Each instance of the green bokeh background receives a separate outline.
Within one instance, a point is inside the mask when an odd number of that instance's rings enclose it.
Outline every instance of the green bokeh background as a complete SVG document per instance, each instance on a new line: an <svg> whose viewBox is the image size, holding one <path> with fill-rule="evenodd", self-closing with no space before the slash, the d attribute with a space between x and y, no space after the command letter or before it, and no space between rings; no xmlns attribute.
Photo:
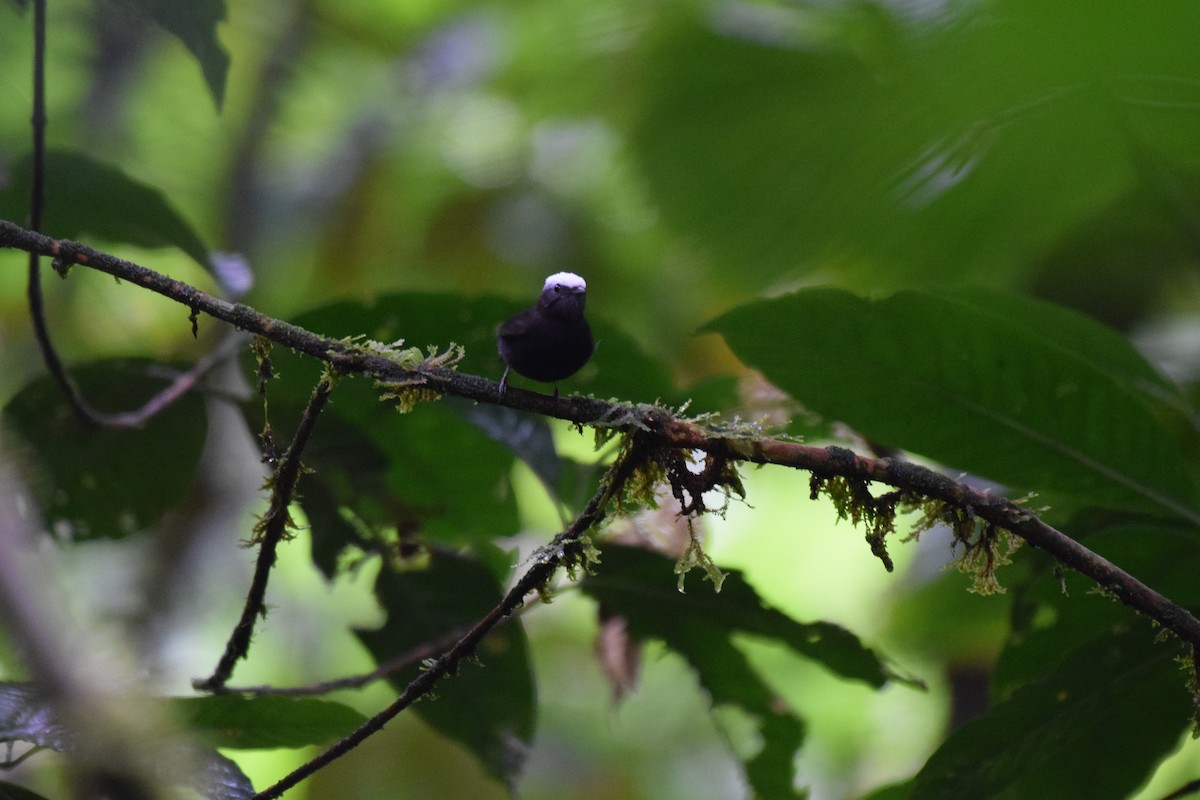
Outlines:
<svg viewBox="0 0 1200 800"><path fill-rule="evenodd" d="M284 319L336 301L371 303L393 292L431 291L497 310L531 300L547 273L570 268L589 280L589 316L610 329L613 352L634 343L650 389L641 397L615 358L574 387L637 402L695 397L728 404L729 386L708 380L745 374L718 336L693 331L743 301L825 283L877 298L901 289L977 287L1028 294L1075 308L1127 335L1195 397L1200 226L1200 5L1174 0L1157 3L1010 0L856 3L531 0L521 3L396 0L248 0L231 4L216 34L231 58L220 111L195 60L180 41L125 11L84 0L57 0L50 5L49 143L109 164L159 191L212 250L244 255L255 277L245 302ZM964 577L944 572L944 542L894 548L898 572L888 576L861 540L794 475L749 472L749 503L705 523L711 554L723 565L741 568L765 599L800 619L840 622L931 685L930 693L846 685L784 651L746 640L748 655L811 726L799 773L815 799L850 797L913 774L941 740L951 704L947 676L986 669L1005 640L1011 598L968 595ZM694 677L679 657L650 645L639 690L616 707L591 652L596 606L573 589L526 617L541 706L524 798L723 798L742 794L736 759L739 720L715 727ZM326 587L311 568L304 534L283 554L270 617L237 682L306 682L370 667L368 656L347 628L378 625L369 568ZM216 486L217 509L193 514L188 602L173 600L172 625L148 648L162 692L178 694L209 667L240 602L251 555L232 546L249 534L259 478L250 459ZM202 319L197 342L181 307L78 269L68 281L48 280L49 320L66 359L75 364L107 356L191 360L219 337L220 325ZM363 749L294 792L297 797L502 797L469 755L413 717L399 720ZM157 600L127 569L153 547L139 538L67 548L55 579L74 614L107 632L142 623ZM29 150L31 17L0 1L0 193ZM26 321L22 256L0 251L0 394L9 399L42 370ZM512 479L520 536L507 540L514 563L559 526L558 514L531 473L518 463ZM215 292L213 277L183 250L92 239L94 244ZM301 753L237 753L259 788L276 779ZM1195 774L1200 758L1193 745L1142 796L1157 797ZM369 714L389 701L380 686L339 698ZM740 388L745 413L763 413L763 387L748 380ZM583 460L591 449L568 429L553 429L562 447ZM485 341L468 356L481 372L496 365Z"/></svg>

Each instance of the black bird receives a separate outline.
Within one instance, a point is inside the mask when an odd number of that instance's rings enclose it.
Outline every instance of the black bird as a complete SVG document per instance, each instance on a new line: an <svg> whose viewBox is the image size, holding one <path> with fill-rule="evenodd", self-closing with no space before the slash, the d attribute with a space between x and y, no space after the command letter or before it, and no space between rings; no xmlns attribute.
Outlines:
<svg viewBox="0 0 1200 800"><path fill-rule="evenodd" d="M589 360L595 347L590 328L583 314L586 298L586 284L583 278L570 272L560 272L547 277L538 303L532 308L519 313L500 325L497 335L498 351L506 366L499 390L501 397L505 393L509 369L535 381L555 383L554 396L558 397L557 382L574 374Z"/></svg>

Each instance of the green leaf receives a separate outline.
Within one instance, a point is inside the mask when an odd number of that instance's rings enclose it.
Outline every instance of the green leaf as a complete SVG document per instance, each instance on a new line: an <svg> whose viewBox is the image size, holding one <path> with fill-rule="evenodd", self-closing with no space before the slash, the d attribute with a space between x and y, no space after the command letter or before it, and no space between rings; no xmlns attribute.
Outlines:
<svg viewBox="0 0 1200 800"><path fill-rule="evenodd" d="M878 788L859 798L859 800L909 800L912 789L912 784L910 780L904 782L891 784Z"/></svg>
<svg viewBox="0 0 1200 800"><path fill-rule="evenodd" d="M188 0L182 3L175 0L123 0L124 4L149 19L179 39L198 61L210 92L218 109L222 107L230 58L227 52L217 39L216 30L218 25L225 20L226 12L225 0Z"/></svg>
<svg viewBox="0 0 1200 800"><path fill-rule="evenodd" d="M706 586L688 593L678 592L673 561L644 549L608 544L603 547L599 567L580 582L581 589L600 603L607 613L623 616L633 637L659 639L690 662L716 706L727 705L741 710L753 720L762 743L757 753L743 759L747 778L760 797L797 797L792 787L794 758L804 739L804 724L798 716L781 709L778 700L731 641L736 632L771 638L846 678L881 687L891 676L876 656L846 630L830 623L800 623L765 605L737 571L728 571L719 596Z"/></svg>
<svg viewBox="0 0 1200 800"><path fill-rule="evenodd" d="M195 231L171 205L161 192L132 178L113 166L101 163L82 153L53 149L46 154L45 171L46 206L43 231L57 238L80 239L88 236L148 248L177 247L210 272L208 249ZM30 156L26 156L13 165L9 183L0 192L0 218L21 221L28 217L29 190L32 168Z"/></svg>
<svg viewBox="0 0 1200 800"><path fill-rule="evenodd" d="M341 703L317 699L264 696L250 698L231 695L172 699L170 703L172 711L207 742L215 747L233 749L256 749L295 748L323 744L346 735L365 721L365 717L357 711Z"/></svg>
<svg viewBox="0 0 1200 800"><path fill-rule="evenodd" d="M72 413L52 379L44 376L25 386L3 409L4 428L18 437L22 446L16 449L50 531L59 536L77 539L118 538L152 527L164 512L176 506L190 489L206 436L207 418L203 400L191 392L158 414L142 429L97 428L83 423ZM108 412L133 410L165 387L166 381L150 374L162 365L123 361L105 361L74 369L71 373L86 398L97 409Z"/></svg>
<svg viewBox="0 0 1200 800"><path fill-rule="evenodd" d="M994 668L993 695L1002 699L1023 685L1046 677L1075 649L1127 628L1136 618L1130 609L1107 595L1097 594L1093 581L1069 569L1057 575L1049 558L1030 554L1028 561L1037 561L1041 569L1013 593L1014 610L1010 637ZM1193 531L1184 525L1172 526L1132 520L1103 520L1091 515L1063 525L1063 531L1185 608L1200 608L1200 583L1194 579L1200 568L1200 558Z"/></svg>
<svg viewBox="0 0 1200 800"><path fill-rule="evenodd" d="M698 591L678 592L673 560L641 548L606 543L603 547L600 568L581 582L581 590L604 603L607 609L627 617L632 631L641 636L670 640L673 630L683 623L707 629L710 637L727 638L736 631L775 640L842 677L879 688L896 676L887 669L873 651L863 645L856 636L840 626L825 622L801 623L766 605L738 570L725 570L726 579L719 594L704 585Z"/></svg>
<svg viewBox="0 0 1200 800"><path fill-rule="evenodd" d="M559 482L563 474L564 464L555 447L552 431L546 418L539 415L527 414L507 407L473 403L453 398L447 398L446 403L487 436L504 445L529 466L550 494L556 495Z"/></svg>
<svg viewBox="0 0 1200 800"><path fill-rule="evenodd" d="M440 684L436 698L416 705L415 710L434 728L468 748L491 775L503 781L512 791L523 767L534 733L535 698L532 672L524 630L519 619L511 617L484 639L477 652L478 664L467 663ZM438 655L503 600L502 588L487 566L475 558L434 550L427 570L400 573L382 570L374 587L376 596L388 616L382 628L355 631L379 664L426 649L429 655ZM420 672L419 662L390 676L389 682L400 691Z"/></svg>
<svg viewBox="0 0 1200 800"><path fill-rule="evenodd" d="M20 786L6 782L0 782L0 800L48 800L43 796L33 792Z"/></svg>
<svg viewBox="0 0 1200 800"><path fill-rule="evenodd" d="M1169 2L1131 24L1126 4L1119 2L1032 3L1001 1L958 6L938 18L905 14L886 4L752 5L718 16L703 5L672 4L648 37L627 92L633 104L631 144L664 222L711 255L741 287L759 288L790 272L841 268L872 286L969 277L1004 282L1025 276L1064 239L1102 210L1132 196L1147 209L1184 208L1196 195L1177 196L1178 178L1197 168L1197 150L1186 146L1187 120L1161 110L1190 104L1200 71L1189 47L1171 33L1200 26L1200 11L1193 3ZM1187 224L1174 224L1183 239Z"/></svg>
<svg viewBox="0 0 1200 800"><path fill-rule="evenodd" d="M1177 647L1154 642L1154 633L1142 624L1136 624L1075 650L1048 678L1019 690L984 717L968 723L954 733L930 759L913 783L912 800L984 797L999 800L1051 796L1063 800L1125 797L1145 781L1160 759L1170 752L1187 726L1191 707L1184 676L1175 660Z"/></svg>
<svg viewBox="0 0 1200 800"><path fill-rule="evenodd" d="M339 391L337 411L355 423L388 458L386 488L404 504L392 510L399 520L419 521L422 531L437 542L462 543L485 541L515 533L519 526L515 501L508 487L511 455L504 446L490 439L440 403L426 403L412 413L401 415L388 404L377 401L374 390L363 381Z"/></svg>
<svg viewBox="0 0 1200 800"><path fill-rule="evenodd" d="M302 461L311 470L302 477L299 500L308 517L311 531L313 561L328 579L336 574L339 556L345 547L352 544L365 549L390 540L381 534L394 526L406 524L407 518L398 518L398 509L404 504L388 487L387 478L389 458L368 435L357 426L329 410L327 405ZM380 537L373 543L363 541L359 525L365 525ZM345 508L353 515L355 525L342 514Z"/></svg>
<svg viewBox="0 0 1200 800"><path fill-rule="evenodd" d="M1122 337L1083 317L1043 302L981 290L937 293L907 291L873 302L836 289L812 289L740 306L707 324L703 330L720 332L738 356L811 410L845 422L873 441L919 453L958 469L968 470L1013 487L1078 495L1097 505L1175 515L1199 523L1197 483L1176 439L1185 436L1184 402L1175 388L1155 373Z"/></svg>
<svg viewBox="0 0 1200 800"><path fill-rule="evenodd" d="M340 517L342 507L377 532L396 528L439 542L460 544L477 543L513 534L519 527L515 498L508 487L513 455L507 448L481 432L440 401L423 402L413 413L400 414L391 403L379 400L380 391L367 379L349 376L336 384L329 404L315 428L303 461L316 472L303 476L299 489L303 506L319 514L321 530L314 530L314 545L321 547L320 564L327 570L343 545L357 541L353 528ZM277 347L271 356L279 377L268 384L269 411L277 450L283 452L321 371L314 363ZM245 409L252 426L262 428L261 402L254 400ZM310 495L305 486L324 485Z"/></svg>

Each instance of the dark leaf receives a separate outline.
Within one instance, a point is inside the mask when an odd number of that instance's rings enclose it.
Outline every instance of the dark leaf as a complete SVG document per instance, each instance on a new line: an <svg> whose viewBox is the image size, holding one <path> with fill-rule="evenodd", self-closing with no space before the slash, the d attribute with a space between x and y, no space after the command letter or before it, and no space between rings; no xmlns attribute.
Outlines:
<svg viewBox="0 0 1200 800"><path fill-rule="evenodd" d="M20 741L70 754L75 748L74 734L59 722L57 714L36 683L0 682L0 740ZM198 771L186 781L206 800L250 800L255 794L253 786L237 764L213 750L181 745L180 760L195 763ZM39 797L17 787L0 784L0 800L10 796L14 800ZM170 763L163 763L161 772L162 778L175 782L179 780ZM233 698L204 698L200 700L237 699Z"/></svg>
<svg viewBox="0 0 1200 800"><path fill-rule="evenodd" d="M187 394L139 429L100 428L84 424L70 410L55 384L46 376L27 384L3 409L5 429L17 435L23 445L19 451L49 529L56 535L78 539L122 537L151 527L163 513L181 501L191 485L206 437L207 419L203 400L196 394ZM135 409L165 386L163 378L151 377L148 363L112 361L95 363L73 370L72 374L85 396L98 410L111 412Z"/></svg>
<svg viewBox="0 0 1200 800"><path fill-rule="evenodd" d="M5 782L0 782L0 800L48 800L43 796L17 785Z"/></svg>
<svg viewBox="0 0 1200 800"><path fill-rule="evenodd" d="M436 698L416 705L415 709L431 726L467 747L481 762L489 774L501 780L512 790L520 775L534 733L534 685L525 635L519 619L510 618L485 638L477 652L478 664L468 662L439 685ZM466 556L434 551L427 570L399 573L383 570L376 581L376 595L388 616L384 626L376 630L357 630L357 634L379 664L432 644L440 654L502 600L502 589L487 565ZM419 673L420 664L393 674L389 681L400 691Z"/></svg>
<svg viewBox="0 0 1200 800"><path fill-rule="evenodd" d="M251 749L294 748L323 744L347 734L366 720L359 712L343 704L324 700L263 696L251 698L230 695L179 699L171 700L171 709L208 743L218 748Z"/></svg>
<svg viewBox="0 0 1200 800"><path fill-rule="evenodd" d="M901 783L891 784L877 789L863 796L858 800L908 800L912 791L912 781L907 781Z"/></svg>
<svg viewBox="0 0 1200 800"><path fill-rule="evenodd" d="M59 721L55 712L39 687L35 684L14 682L0 682L0 740L17 740L62 752L70 748L72 735Z"/></svg>
<svg viewBox="0 0 1200 800"><path fill-rule="evenodd" d="M227 52L217 39L217 27L226 17L225 0L189 0L185 3L174 0L123 0L124 4L134 9L179 39L198 61L211 94L218 109L222 106L230 58Z"/></svg>
<svg viewBox="0 0 1200 800"><path fill-rule="evenodd" d="M1136 622L1077 649L1049 676L1016 692L984 717L963 725L933 755L913 783L912 800L984 797L1000 800L1052 796L1061 800L1125 797L1145 781L1162 757L1175 747L1193 709L1177 662L1178 648L1170 643L1156 643L1148 626Z"/></svg>
<svg viewBox="0 0 1200 800"><path fill-rule="evenodd" d="M1041 568L1027 584L1014 591L1012 629L1008 642L994 668L993 695L1003 700L1022 686L1044 678L1058 667L1076 649L1111 636L1134 623L1136 619L1128 607L1094 591L1094 582L1068 569L1057 575L1049 558L1030 556L1029 561L1037 560ZM1107 523L1085 516L1063 526L1064 532L1083 540L1088 547L1186 608L1200 607L1200 583L1194 579L1200 568L1200 554L1195 545L1194 532L1183 525L1174 526L1130 520L1118 520Z"/></svg>
<svg viewBox="0 0 1200 800"><path fill-rule="evenodd" d="M364 551L385 550L393 529L406 526L406 520L416 518L402 513L403 501L388 489L389 458L363 431L327 406L318 423L302 461L311 470L303 476L299 490L299 500L309 520L313 562L328 579L335 576L342 552L350 545ZM296 419L297 407L281 404L273 407L276 419L286 415L289 422Z"/></svg>
<svg viewBox="0 0 1200 800"><path fill-rule="evenodd" d="M482 434L448 408L436 402L425 404L411 414L400 414L386 402L380 403L367 383L360 381L340 392L337 412L354 421L388 457L386 487L398 503L388 509L400 526L419 523L419 529L435 541L458 543L487 541L515 533L519 526L515 500L508 486L512 458L507 449ZM357 399L362 404L351 407Z"/></svg>
<svg viewBox="0 0 1200 800"><path fill-rule="evenodd" d="M883 665L876 653L862 645L857 636L837 625L823 622L801 623L764 604L738 570L728 570L719 595L705 585L691 592L678 592L673 560L644 549L608 543L603 546L600 568L581 582L582 590L602 603L609 612L621 614L629 620L631 632L637 636L659 638L670 642L671 631L684 623L706 631L709 638L727 638L736 631L778 641L836 674L877 688L897 677Z"/></svg>
<svg viewBox="0 0 1200 800"><path fill-rule="evenodd" d="M188 255L206 270L211 270L208 249L193 228L171 205L161 192L133 179L115 167L96 161L83 153L56 150L46 153L45 175L46 207L42 229L56 238L75 239L90 237L148 248L176 247ZM18 221L27 219L31 162L27 155L13 166L9 182L0 192L0 218Z"/></svg>
<svg viewBox="0 0 1200 800"><path fill-rule="evenodd" d="M551 430L545 417L524 413L507 407L473 403L447 398L446 403L491 439L504 445L529 466L548 491L553 495L563 472L563 463L556 451Z"/></svg>
<svg viewBox="0 0 1200 800"><path fill-rule="evenodd" d="M624 616L631 636L658 639L685 658L694 668L701 683L713 698L714 706L728 705L740 709L755 721L761 747L743 760L747 778L757 795L766 798L799 797L793 788L794 758L804 739L804 723L785 708L732 642L733 633L748 633L776 640L845 677L880 687L891 677L875 655L846 630L828 623L799 623L764 605L738 572L728 572L719 596L706 586L686 594L678 591L672 561L643 549L609 544L603 548L599 568L582 580L581 589L600 603L606 615Z"/></svg>
<svg viewBox="0 0 1200 800"><path fill-rule="evenodd" d="M1011 486L1078 495L1097 505L1148 510L1199 521L1197 485L1175 436L1185 435L1185 405L1176 389L1155 373L1121 336L1083 317L1041 301L979 290L939 293L905 291L875 302L835 289L813 289L740 306L704 326L722 334L740 358L811 410L845 422L872 441L918 453Z"/></svg>
<svg viewBox="0 0 1200 800"><path fill-rule="evenodd" d="M199 752L201 761L198 772L194 780L194 787L205 800L251 800L256 794L251 782L234 761L213 750Z"/></svg>
<svg viewBox="0 0 1200 800"><path fill-rule="evenodd" d="M516 503L508 484L512 463L512 453L468 423L443 402L426 402L410 414L400 414L391 402L378 399L384 390L376 388L368 378L350 377L339 381L313 433L303 461L316 472L304 475L299 488L301 503L321 518L315 520L314 540L323 570L330 568L344 545L359 543L353 526L342 516L342 509L377 533L399 530L403 535L448 543L475 544L515 533L518 528ZM271 356L279 377L268 384L270 415L278 451L285 449L320 372L315 365L278 347ZM261 403L254 401L247 406L247 415L255 429L262 426Z"/></svg>

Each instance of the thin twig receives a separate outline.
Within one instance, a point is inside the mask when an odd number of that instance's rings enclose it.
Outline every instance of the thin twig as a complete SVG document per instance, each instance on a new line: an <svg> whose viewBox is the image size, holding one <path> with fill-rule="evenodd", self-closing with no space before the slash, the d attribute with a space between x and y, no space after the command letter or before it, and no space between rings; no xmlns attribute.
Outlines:
<svg viewBox="0 0 1200 800"><path fill-rule="evenodd" d="M250 695L271 695L296 697L325 695L342 689L358 689L441 653L469 632L470 627L460 626L428 642L423 643L385 661L369 672L336 679L298 686L284 687L265 685L237 687L225 686L224 691L231 694ZM520 617L536 606L538 598L534 597L498 623L497 628L506 625L509 621Z"/></svg>
<svg viewBox="0 0 1200 800"><path fill-rule="evenodd" d="M18 756L12 757L13 742L11 740L5 743L8 751L4 760L0 762L0 769L6 770L11 770L23 763L32 756L48 748L37 745L32 746L27 750Z"/></svg>
<svg viewBox="0 0 1200 800"><path fill-rule="evenodd" d="M559 534L535 556L533 564L509 591L502 602L486 615L462 638L409 684L397 700L338 742L267 789L255 795L253 800L272 800L360 744L420 698L430 693L442 678L455 673L462 661L472 655L486 634L523 605L528 594L545 588L559 567L579 557L583 536L605 518L609 501L620 492L626 481L644 462L653 446L643 434L636 433L629 447L609 470L596 493L576 520Z"/></svg>
<svg viewBox="0 0 1200 800"><path fill-rule="evenodd" d="M256 537L261 543L255 570L242 614L231 635L219 663L210 677L194 682L194 688L201 691L220 692L231 676L235 664L247 654L257 618L265 613L264 600L271 570L275 563L278 544L284 538L291 523L289 507L295 495L296 485L303 470L301 459L317 420L328 401L332 388L332 379L327 377L320 381L313 392L292 442L280 462L271 482L272 492L268 509L256 529Z"/></svg>
<svg viewBox="0 0 1200 800"><path fill-rule="evenodd" d="M442 636L412 648L380 664L371 672L301 686L281 687L266 685L242 687L224 687L225 692L244 695L269 695L299 697L324 695L342 689L358 689L376 681L387 677L391 674L438 655L469 632L469 628L459 627Z"/></svg>
<svg viewBox="0 0 1200 800"><path fill-rule="evenodd" d="M196 366L134 411L117 413L101 412L90 405L73 380L53 343L48 324L41 278L40 255L34 251L29 251L26 295L35 338L48 372L66 399L74 414L85 423L104 427L139 428L188 391L202 375L221 359L211 354L201 359ZM36 232L42 231L46 202L46 156L45 137L48 120L46 109L46 0L34 0L34 22L31 172L29 192L29 228Z"/></svg>
<svg viewBox="0 0 1200 800"><path fill-rule="evenodd" d="M29 227L34 231L42 231L45 205L45 132L47 127L45 65L46 33L46 0L34 0L33 90L31 123L32 131L32 157L29 193ZM77 417L88 422L96 422L96 412L90 408L71 379L52 341L47 321L41 281L40 256L32 250L29 255L27 283L27 299L36 340L49 374L58 385Z"/></svg>

